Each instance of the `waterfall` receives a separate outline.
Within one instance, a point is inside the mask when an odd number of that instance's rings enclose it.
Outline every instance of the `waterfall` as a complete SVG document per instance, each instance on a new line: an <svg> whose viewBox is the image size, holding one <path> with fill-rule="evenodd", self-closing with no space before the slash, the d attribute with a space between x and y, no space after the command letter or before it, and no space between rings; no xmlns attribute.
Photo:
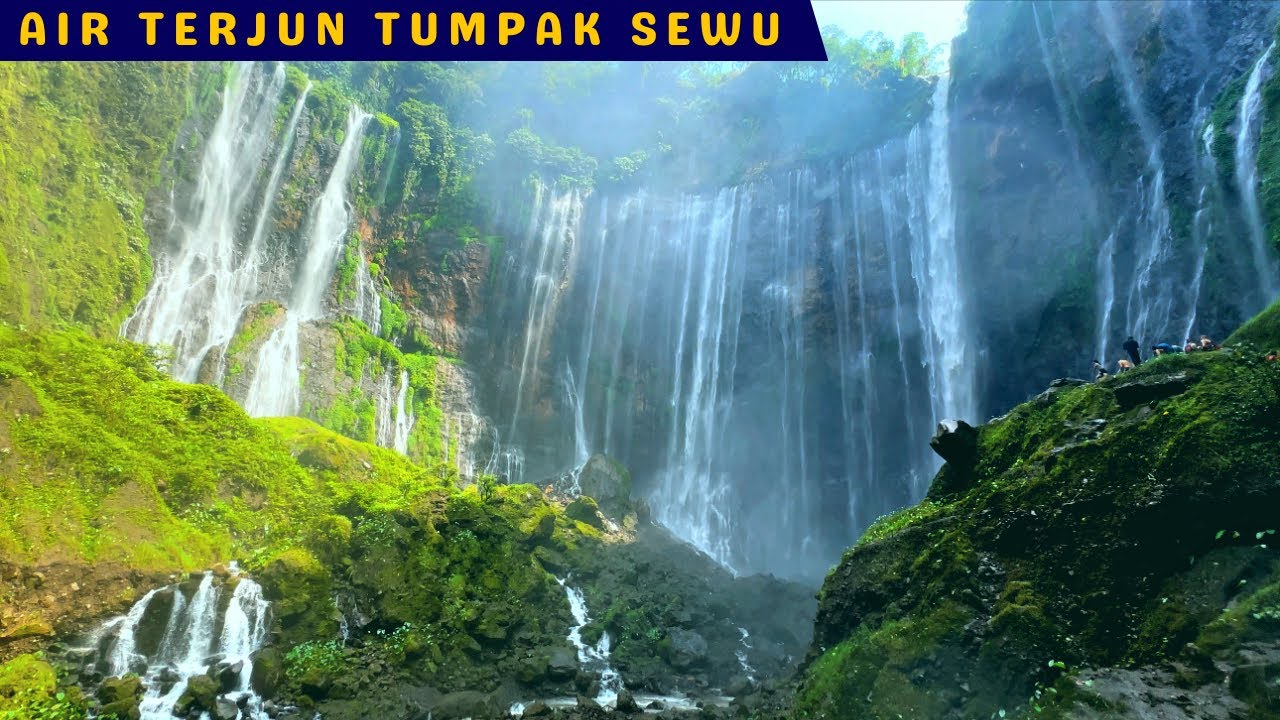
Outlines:
<svg viewBox="0 0 1280 720"><path fill-rule="evenodd" d="M575 623L569 630L568 641L576 648L579 662L584 669L600 673L600 688L594 700L600 705L610 707L615 704L619 693L623 688L623 682L620 674L612 668L609 662L610 652L610 637L606 630L594 646L585 643L581 634L583 628L591 622L584 597L580 590L569 585L566 579L557 578L557 582L564 588Z"/></svg>
<svg viewBox="0 0 1280 720"><path fill-rule="evenodd" d="M390 371L386 371L382 374L374 400L375 410L375 444L387 448L393 448L395 429L393 414L394 407L392 397L392 375Z"/></svg>
<svg viewBox="0 0 1280 720"><path fill-rule="evenodd" d="M266 237L269 223L296 137L296 130L312 86L309 81L295 103L286 126L283 143L278 153L269 178L248 248L245 254L246 264L243 270L236 275L242 285L239 294L245 304L256 299L261 281L261 261L262 245Z"/></svg>
<svg viewBox="0 0 1280 720"><path fill-rule="evenodd" d="M395 417L391 447L401 454L408 454L410 436L416 420L413 407L409 382L410 377L407 370L402 370L400 376L399 387L396 398Z"/></svg>
<svg viewBox="0 0 1280 720"><path fill-rule="evenodd" d="M232 68L222 97L222 109L206 140L195 190L187 207L175 214L171 237L156 253L153 282L133 315L122 327L123 335L143 343L173 347L172 372L176 378L194 383L200 376L201 366L211 349L222 347L231 339L257 272L257 246L251 239L248 250L241 247L240 227L257 199L260 222L273 203L279 179L268 180L265 195L256 194L258 172L272 143L273 115L286 80L283 65L276 65L270 73L261 66L242 62ZM286 129L286 147L296 129L296 116Z"/></svg>
<svg viewBox="0 0 1280 720"><path fill-rule="evenodd" d="M381 331L381 310L380 297L365 257L362 244L356 241L353 248L355 265L352 315L366 325L372 335L379 335Z"/></svg>
<svg viewBox="0 0 1280 720"><path fill-rule="evenodd" d="M355 171L365 123L370 116L353 107L348 115L344 138L337 160L322 193L312 208L305 235L309 243L301 266L296 272L286 319L263 344L258 354L255 372L245 402L245 410L252 416L281 416L297 414L300 408L300 360L299 345L300 323L321 319L324 315L325 297L352 218L346 200L350 176Z"/></svg>
<svg viewBox="0 0 1280 720"><path fill-rule="evenodd" d="M523 343L512 423L513 428L520 419L526 385L538 372L543 345L560 296L559 285L568 252L573 248L574 231L581 217L584 201L577 190L557 193L538 183L534 190L533 211L527 227L526 247L529 251L520 264L521 272L520 280L528 295L527 314L523 335Z"/></svg>
<svg viewBox="0 0 1280 720"><path fill-rule="evenodd" d="M1195 96L1191 144L1196 150L1195 178L1198 188L1196 194L1196 203L1191 225L1191 239L1195 254L1191 286L1195 298L1200 296L1209 247L1214 229L1213 209L1218 199L1219 173L1212 150L1215 134L1214 126L1207 122L1211 109L1203 100L1206 87L1203 83ZM1187 317L1186 323L1178 337L1194 338L1199 305L1193 305Z"/></svg>
<svg viewBox="0 0 1280 720"><path fill-rule="evenodd" d="M571 491L577 470L592 453L607 452L628 464L659 523L732 570L814 578L874 518L920 498L939 463L926 442L941 417L976 419L973 332L958 253L949 163L947 85L942 80L932 115L909 136L833 168L807 167L777 178L703 194L600 196L585 198L536 186L530 216L516 226L525 244L512 243L497 283L507 289L505 366L511 370L498 410L513 418L485 472L511 459L531 479L559 478Z"/></svg>
<svg viewBox="0 0 1280 720"><path fill-rule="evenodd" d="M916 265L916 278L922 298L921 306L922 327L929 328L932 341L926 350L930 371L931 394L935 419L956 417L973 422L978 421L975 394L975 364L974 331L969 318L963 276L959 263L955 235L955 214L950 167L949 75L943 74L936 81L929 127L928 170L925 196L928 223L922 260Z"/></svg>
<svg viewBox="0 0 1280 720"><path fill-rule="evenodd" d="M1073 118L1077 114L1075 104L1070 98L1060 79L1041 21L1038 4L1034 0L1031 4L1033 20L1037 35L1042 59L1055 101L1055 106L1060 124L1070 143L1072 158L1077 169L1082 168L1083 164L1081 159L1080 144Z"/></svg>
<svg viewBox="0 0 1280 720"><path fill-rule="evenodd" d="M1151 344L1161 340L1181 342L1184 338L1179 334L1196 312L1199 292L1184 271L1187 264L1181 256L1170 225L1170 211L1166 196L1166 177L1160 138L1147 111L1130 57L1132 45L1124 41L1110 1L1096 4L1104 37L1110 49L1116 78L1120 85L1125 106L1138 129L1145 153L1144 171L1134 182L1134 195L1137 200L1136 212L1118 227L1117 247L1132 253L1123 266L1109 265L1108 269L1116 274L1113 281L1115 291L1107 295L1111 306L1099 312L1099 318L1109 320L1112 325L1098 328L1099 338L1123 337L1126 332ZM1109 351L1109 343L1103 342L1099 352Z"/></svg>
<svg viewBox="0 0 1280 720"><path fill-rule="evenodd" d="M193 677L209 674L222 688L218 700L233 711L237 707L243 720L267 720L262 700L251 690L252 655L267 644L270 608L258 583L237 573L233 566L231 577L223 582L207 571L193 590L177 584L146 593L126 615L104 624L99 642L107 648L102 659L106 673L111 677L137 671L142 677L146 692L140 703L142 720L168 720L174 716L174 709ZM160 593L173 597L159 637L139 638L141 629ZM230 598L223 600L229 590Z"/></svg>
<svg viewBox="0 0 1280 720"><path fill-rule="evenodd" d="M1276 46L1274 41L1254 64L1248 78L1240 103L1235 154L1236 180L1250 237L1253 260L1264 302L1269 302L1280 294L1280 283L1277 279L1274 263L1268 249L1269 239L1258 201L1257 191L1259 182L1257 163L1257 154L1262 122L1262 86L1269 59Z"/></svg>
<svg viewBox="0 0 1280 720"><path fill-rule="evenodd" d="M1095 269L1096 281L1096 298L1098 310L1097 331L1095 342L1096 351L1095 358L1100 362L1106 364L1110 362L1113 336L1112 323L1112 314L1115 306L1116 298L1115 256L1116 252L1116 230L1112 229L1101 246L1096 261Z"/></svg>
<svg viewBox="0 0 1280 720"><path fill-rule="evenodd" d="M732 365L736 362L736 328L741 313L740 270L734 248L743 244L734 232L744 226L736 220L750 211L750 199L740 199L737 188L720 191L713 200L689 196L682 199L672 243L685 268L675 315L674 375L670 392L671 418L665 466L659 469L655 491L650 494L657 519L680 536L727 566L735 565L731 531L734 525L731 476L718 460L733 383ZM787 296L785 287L773 283L762 291L768 296L772 289L779 317L779 340L786 341ZM793 344L781 348L782 384L786 385ZM785 407L781 407L781 433L790 431ZM783 264L788 258L785 251L774 259ZM781 482L789 494L792 483ZM789 512L782 517L789 520L795 515Z"/></svg>

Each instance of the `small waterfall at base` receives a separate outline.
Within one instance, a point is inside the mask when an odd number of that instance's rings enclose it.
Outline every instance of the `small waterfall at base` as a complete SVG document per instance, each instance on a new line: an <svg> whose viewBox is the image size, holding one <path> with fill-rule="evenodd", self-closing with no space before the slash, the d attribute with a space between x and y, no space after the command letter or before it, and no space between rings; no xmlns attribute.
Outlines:
<svg viewBox="0 0 1280 720"><path fill-rule="evenodd" d="M262 346L257 357L256 370L245 404L246 411L252 416L283 416L297 414L300 408L300 359L298 347L301 323L322 319L325 313L325 299L351 220L347 199L349 181L357 165L358 152L369 115L354 107L348 113L345 136L333 169L323 191L312 207L306 233L308 247L301 265L297 270L285 321Z"/></svg>
<svg viewBox="0 0 1280 720"><path fill-rule="evenodd" d="M118 677L133 671L142 676L146 690L140 704L141 720L171 720L190 682L198 676L208 675L219 685L219 716L251 720L268 720L263 701L251 688L253 654L265 646L268 634L270 607L256 581L237 573L233 565L230 576L224 580L207 571L193 589L186 582L150 591L123 616L108 622L100 629L97 640L105 675ZM163 596L168 608L158 604Z"/></svg>
<svg viewBox="0 0 1280 720"><path fill-rule="evenodd" d="M1277 280L1275 266L1268 249L1269 240L1258 201L1257 191L1259 182L1257 163L1258 144L1261 132L1262 116L1262 86L1269 59L1275 48L1274 41L1253 66L1240 101L1235 157L1236 179L1246 221L1249 228L1254 265L1257 271L1264 302L1271 302L1280 292L1280 281Z"/></svg>
<svg viewBox="0 0 1280 720"><path fill-rule="evenodd" d="M586 670L599 673L600 679L600 688L595 698L596 702L605 707L611 707L616 703L619 692L623 689L623 682L620 674L609 665L610 647L610 638L607 632L603 633L595 646L587 645L583 640L581 634L582 629L591 622L587 609L585 599L580 591L568 584L568 579L557 578L557 582L564 588L576 624L570 628L568 640L577 650L579 663Z"/></svg>
<svg viewBox="0 0 1280 720"><path fill-rule="evenodd" d="M281 416L291 414L300 406L300 390L297 369L300 363L298 317L288 313L283 323L274 330L259 350L257 370L254 374L244 404L244 409L251 417Z"/></svg>

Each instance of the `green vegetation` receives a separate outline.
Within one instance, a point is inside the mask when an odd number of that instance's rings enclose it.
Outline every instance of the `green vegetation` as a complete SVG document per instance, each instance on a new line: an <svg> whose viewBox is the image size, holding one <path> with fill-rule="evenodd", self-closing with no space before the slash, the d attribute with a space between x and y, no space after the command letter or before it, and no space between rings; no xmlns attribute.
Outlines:
<svg viewBox="0 0 1280 720"><path fill-rule="evenodd" d="M1102 668L1200 662L1183 656L1192 641L1215 662L1245 666L1243 644L1274 631L1280 566L1265 549L1276 520L1266 508L1280 500L1280 422L1273 409L1280 404L1280 363L1266 362L1244 342L1274 336L1274 308L1233 336L1237 351L1165 356L1103 382L1053 389L979 429L977 460L971 468L945 465L926 502L877 522L828 577L821 595L814 647L822 653L806 672L796 703L797 717L935 717L951 706L967 717L1061 715L1074 704L1104 707L1116 700L1086 689L1065 668ZM1273 708L1272 691L1242 690L1233 680L1230 691L1262 717ZM1182 680L1195 687L1221 679L1196 676Z"/></svg>
<svg viewBox="0 0 1280 720"><path fill-rule="evenodd" d="M193 86L210 71L185 64L117 63L2 63L0 71L0 253L0 319L33 327L79 325L99 334L112 334L144 293L151 274L143 216L143 197L160 183L159 170L194 99Z"/></svg>
<svg viewBox="0 0 1280 720"><path fill-rule="evenodd" d="M24 332L0 326L0 443L4 471L0 476L0 547L7 560L34 567L52 560L82 564L88 569L122 567L148 571L193 570L237 558L262 581L282 620L286 673L300 694L318 676L340 685L342 662L324 644L336 632L331 590L340 582L376 599L380 627L401 628L370 644L366 652L422 658L422 671L445 686L468 686L478 675L496 681L498 669L487 667L477 641L489 647L520 627L552 643L567 624L557 586L530 554L536 548L562 553L577 546L581 527L548 502L536 487L484 484L483 491L456 489L441 473L418 466L391 451L356 442L298 418L252 420L215 388L174 383L156 369L156 354L131 342L96 340L79 331ZM0 701L36 707L53 692L49 683L31 685L17 701L2 679L44 664L18 658L0 676ZM429 384L431 374L421 361L407 358L404 365ZM79 702L61 695L49 707Z"/></svg>
<svg viewBox="0 0 1280 720"><path fill-rule="evenodd" d="M61 687L54 669L38 655L19 655L6 663L0 664L0 720L81 720L86 715L86 706L80 691L73 687Z"/></svg>
<svg viewBox="0 0 1280 720"><path fill-rule="evenodd" d="M1280 350L1280 300L1247 322L1228 338L1226 345L1234 347L1238 347L1241 352L1254 353L1262 352L1267 353Z"/></svg>
<svg viewBox="0 0 1280 720"><path fill-rule="evenodd" d="M375 336L359 321L348 318L335 323L336 337L334 366L336 375L335 382L349 389L332 397L332 406L312 408L310 415L324 426L353 438L368 442L374 440L374 403L360 388L367 372L379 378L388 372L394 376L393 386L398 387L400 372L409 372L409 396L406 405L413 410L416 420L410 436L409 456L430 466L443 458L441 431L443 417L436 391L436 366L440 359L434 355L419 353L405 353L383 337ZM405 323L402 312L399 318L392 316L390 321ZM395 305L386 300L383 307Z"/></svg>

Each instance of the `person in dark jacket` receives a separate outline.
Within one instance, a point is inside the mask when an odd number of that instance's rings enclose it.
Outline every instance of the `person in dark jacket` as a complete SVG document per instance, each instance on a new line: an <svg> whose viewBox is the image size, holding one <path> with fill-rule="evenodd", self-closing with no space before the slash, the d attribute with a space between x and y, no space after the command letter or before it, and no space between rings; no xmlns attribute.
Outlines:
<svg viewBox="0 0 1280 720"><path fill-rule="evenodd" d="M1127 352L1135 367L1141 363L1139 343L1130 335L1123 345L1123 349Z"/></svg>

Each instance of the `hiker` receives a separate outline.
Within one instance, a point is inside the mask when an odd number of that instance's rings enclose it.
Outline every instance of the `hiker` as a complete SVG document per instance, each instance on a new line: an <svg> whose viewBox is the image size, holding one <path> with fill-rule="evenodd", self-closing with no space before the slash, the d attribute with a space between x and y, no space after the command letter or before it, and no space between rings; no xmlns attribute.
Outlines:
<svg viewBox="0 0 1280 720"><path fill-rule="evenodd" d="M1096 381L1100 381L1105 378L1110 374L1100 362L1095 359L1092 363Z"/></svg>
<svg viewBox="0 0 1280 720"><path fill-rule="evenodd" d="M1219 345L1215 343L1206 335L1200 335L1200 349L1203 351L1211 351L1220 349Z"/></svg>
<svg viewBox="0 0 1280 720"><path fill-rule="evenodd" d="M1133 336L1129 336L1123 345L1123 349L1127 352L1132 362L1133 366L1138 366L1141 362L1140 351L1140 346Z"/></svg>
<svg viewBox="0 0 1280 720"><path fill-rule="evenodd" d="M1184 352L1188 353L1195 352L1200 350L1200 346L1189 338L1188 338L1183 348Z"/></svg>
<svg viewBox="0 0 1280 720"><path fill-rule="evenodd" d="M1162 342L1152 346L1153 353L1157 356L1181 352L1181 348L1178 347L1166 342Z"/></svg>
<svg viewBox="0 0 1280 720"><path fill-rule="evenodd" d="M1131 370L1135 367L1133 363L1129 360L1125 358L1120 358L1118 361L1118 373L1122 373Z"/></svg>

